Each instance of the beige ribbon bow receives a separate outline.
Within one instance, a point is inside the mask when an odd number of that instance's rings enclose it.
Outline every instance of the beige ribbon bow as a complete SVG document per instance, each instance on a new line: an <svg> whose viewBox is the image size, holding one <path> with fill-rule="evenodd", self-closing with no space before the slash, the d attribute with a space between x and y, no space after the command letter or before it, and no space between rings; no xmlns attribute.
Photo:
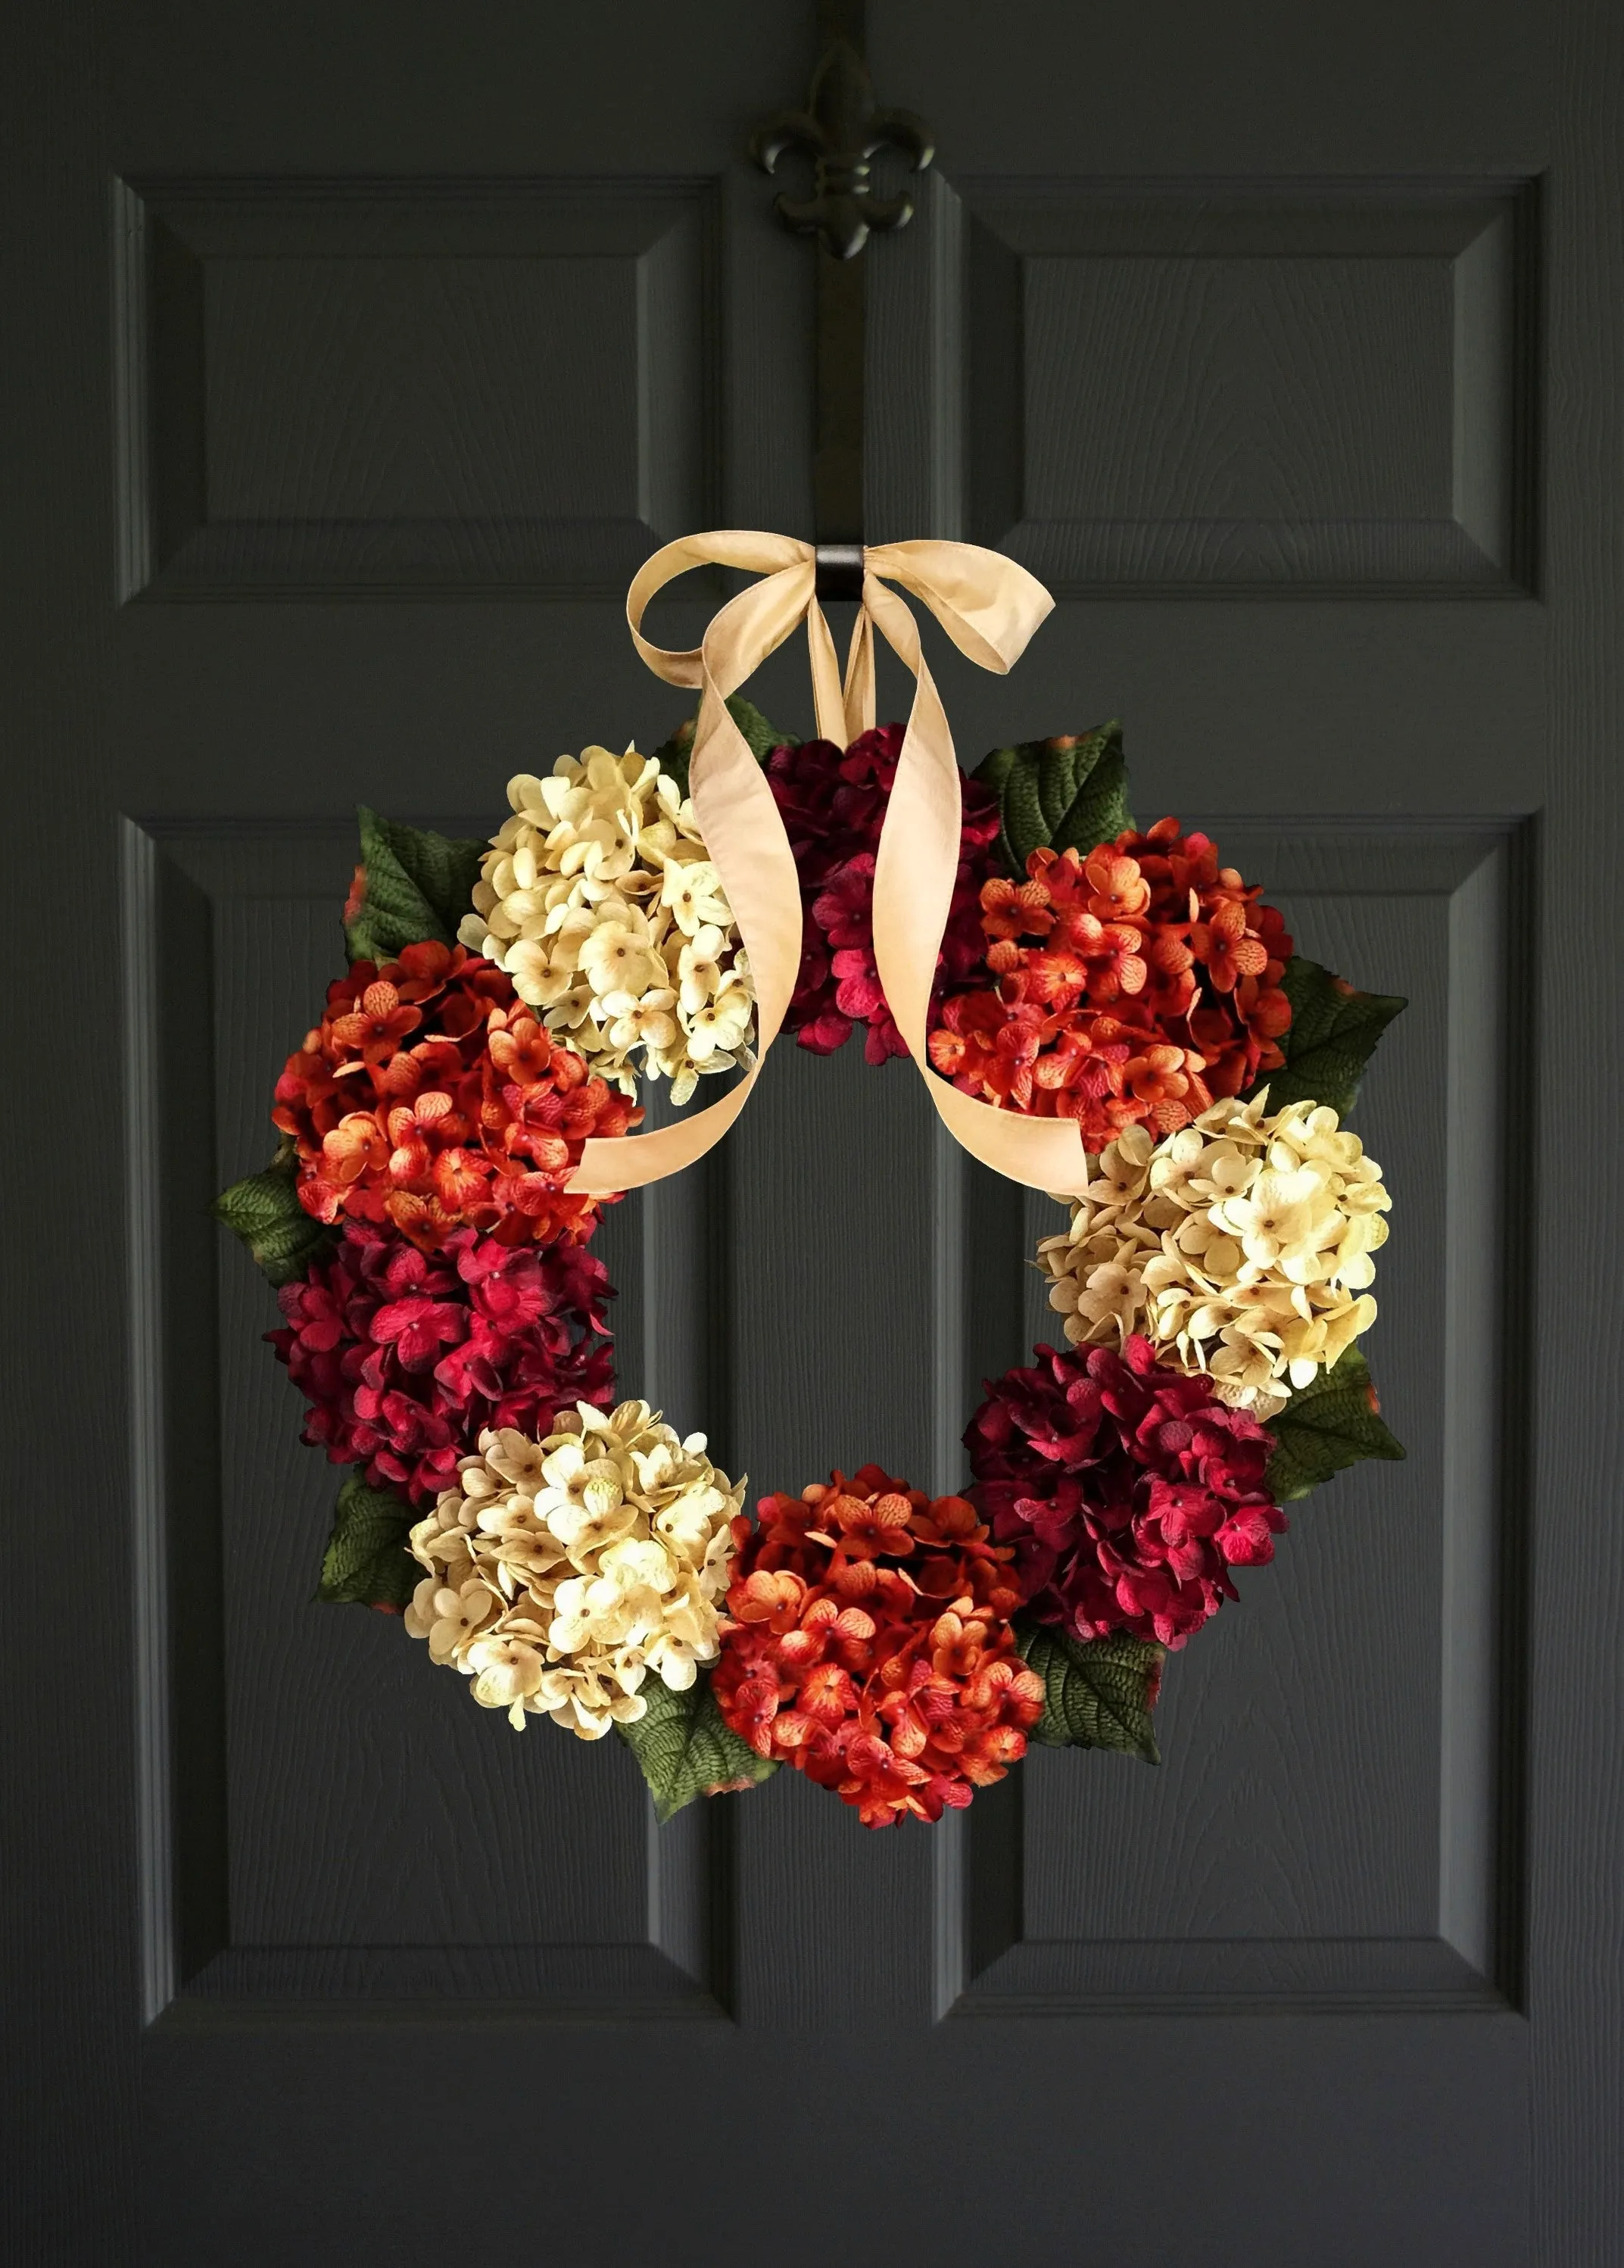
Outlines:
<svg viewBox="0 0 1624 2268"><path fill-rule="evenodd" d="M632 580L626 608L633 642L645 663L665 681L702 690L689 770L696 821L746 947L756 993L757 1053L748 1073L719 1101L658 1131L587 1141L571 1189L608 1194L658 1181L694 1161L724 1136L744 1108L794 994L802 943L800 887L790 844L765 776L726 710L725 700L805 620L819 735L843 747L875 725L874 630L878 629L916 679L915 693L877 850L872 915L876 966L891 1012L943 1122L961 1145L1002 1174L1040 1189L1066 1191L1081 1184L1084 1160L1076 1123L1002 1111L953 1087L930 1070L926 1042L930 1000L959 859L961 811L959 770L945 711L922 654L914 615L885 584L898 583L927 605L960 651L984 668L1007 673L1054 602L1043 586L1014 562L978 546L922 540L865 548L862 598L843 687L830 632L816 596L814 547L796 539L753 531L722 531L684 538L657 551ZM674 577L706 563L749 571L761 578L727 602L714 617L698 650L670 652L647 643L639 630L649 600Z"/></svg>

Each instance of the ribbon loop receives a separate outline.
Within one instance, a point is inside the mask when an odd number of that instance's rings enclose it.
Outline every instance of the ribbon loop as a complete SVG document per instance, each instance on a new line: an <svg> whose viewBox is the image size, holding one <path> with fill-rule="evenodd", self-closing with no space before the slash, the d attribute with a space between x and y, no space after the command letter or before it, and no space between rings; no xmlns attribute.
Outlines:
<svg viewBox="0 0 1624 2268"><path fill-rule="evenodd" d="M757 1054L743 1079L720 1101L650 1134L588 1140L570 1187L599 1195L648 1184L694 1161L723 1137L741 1113L789 1006L798 972L802 938L799 880L782 818L765 777L725 706L726 699L805 620L819 735L845 747L875 725L875 630L915 677L916 688L877 851L873 904L875 964L892 1013L942 1120L962 1146L1010 1179L1061 1192L1080 1185L1085 1164L1076 1123L1003 1112L958 1091L930 1069L927 1049L930 1002L957 872L961 829L959 774L945 711L926 663L914 614L887 585L900 585L929 608L962 653L983 668L1007 673L1054 602L1041 584L1013 562L981 547L930 540L865 548L863 593L843 679L816 591L816 555L810 543L757 531L724 531L686 537L658 550L635 576L627 598L628 623L636 652L659 677L702 694L689 770L696 820L739 925L756 990ZM723 605L693 652L663 650L642 637L641 622L650 600L673 578L706 563L742 569L761 578Z"/></svg>

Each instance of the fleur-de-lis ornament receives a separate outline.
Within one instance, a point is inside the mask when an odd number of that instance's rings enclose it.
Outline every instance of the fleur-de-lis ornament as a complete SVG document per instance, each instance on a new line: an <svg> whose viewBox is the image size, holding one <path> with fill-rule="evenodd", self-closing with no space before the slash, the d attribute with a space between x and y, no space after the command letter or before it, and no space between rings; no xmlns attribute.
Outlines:
<svg viewBox="0 0 1624 2268"><path fill-rule="evenodd" d="M796 151L812 159L813 195L797 200L780 193L775 206L787 225L800 232L816 234L832 256L847 261L861 251L871 232L896 231L911 218L915 206L908 194L878 198L870 187L871 161L882 148L893 147L906 155L915 173L930 166L934 153L929 129L916 114L904 109L877 109L868 70L857 49L843 36L836 35L816 69L806 110L783 111L767 119L752 137L752 156L771 175L785 151Z"/></svg>

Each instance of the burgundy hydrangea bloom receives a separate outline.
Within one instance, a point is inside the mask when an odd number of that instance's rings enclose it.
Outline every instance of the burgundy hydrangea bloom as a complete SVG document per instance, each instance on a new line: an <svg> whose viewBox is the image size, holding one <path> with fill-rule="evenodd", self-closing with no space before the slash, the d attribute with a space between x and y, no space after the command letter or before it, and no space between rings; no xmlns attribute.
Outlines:
<svg viewBox="0 0 1624 2268"><path fill-rule="evenodd" d="M1146 1338L1131 1336L1120 1355L1109 1348L1037 1349L1037 1366L1012 1370L994 1383L964 1434L977 1484L971 1494L998 1540L1015 1543L1030 1613L1087 1641L1120 1629L1178 1648L1235 1592L1230 1568L1267 1563L1287 1520L1269 1498L1264 1476L1274 1442L1253 1416L1218 1402L1206 1380L1159 1366Z"/></svg>
<svg viewBox="0 0 1624 2268"><path fill-rule="evenodd" d="M803 1045L822 1055L844 1045L856 1022L866 1025L865 1055L871 1064L907 1052L881 990L873 957L871 920L874 856L902 744L904 726L894 723L862 735L843 755L833 743L818 740L774 750L766 770L797 863L803 895L804 928L801 967L785 1023ZM964 983L982 968L986 945L980 918L981 885L1000 869L996 850L1000 821L996 798L984 785L961 775L962 814L960 858L933 998Z"/></svg>
<svg viewBox="0 0 1624 2268"><path fill-rule="evenodd" d="M400 1488L421 1506L454 1482L459 1458L473 1452L483 1427L512 1427L536 1437L547 1433L555 1410L583 1400L609 1408L615 1395L604 1301L612 1295L604 1265L583 1246L564 1241L547 1248L504 1245L467 1228L452 1233L440 1251L427 1255L393 1230L357 1223L348 1226L333 1251L278 1294L287 1326L267 1335L312 1404L303 1438L326 1448L332 1462L360 1464L372 1485Z"/></svg>

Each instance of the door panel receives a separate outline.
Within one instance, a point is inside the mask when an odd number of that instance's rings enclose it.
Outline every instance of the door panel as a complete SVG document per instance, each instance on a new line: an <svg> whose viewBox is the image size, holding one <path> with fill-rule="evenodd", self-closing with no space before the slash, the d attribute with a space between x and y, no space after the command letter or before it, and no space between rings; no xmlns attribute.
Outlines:
<svg viewBox="0 0 1624 2268"><path fill-rule="evenodd" d="M977 539L1013 553L1064 596L1090 596L1091 587L1504 591L1524 580L1529 558L1526 341L1532 281L1532 198L1514 182L1471 188L1062 181L1041 178L955 184L965 206L965 330L968 339L968 514Z"/></svg>
<svg viewBox="0 0 1624 2268"><path fill-rule="evenodd" d="M720 425L715 183L584 179L547 183L174 182L114 188L121 354L125 597L160 589L165 598L438 593L467 596L512 589L620 593L652 545L700 525L715 508ZM548 415L533 414L542 372Z"/></svg>
<svg viewBox="0 0 1624 2268"><path fill-rule="evenodd" d="M150 2020L176 2020L198 1996L238 2006L481 2002L604 2013L716 2013L712 1963L726 1956L711 1909L710 1822L702 1810L658 1830L630 1753L561 1741L493 1742L459 1685L441 1693L392 1618L312 1612L313 1570L340 1473L299 1445L300 1401L261 1341L279 1319L275 1298L243 1250L213 1237L201 1284L196 1225L211 1191L263 1163L266 1084L332 973L334 918L355 855L349 829L265 825L126 830L126 890L132 963L146 980L129 1006L138 1089L153 1100L131 1179L163 1192L135 1258L136 1296L158 1355L145 1372L142 1432L154 1447L151 1491L139 1506L143 1586L173 1649L149 1648L138 1697L151 1759L177 1746L176 1770L147 1769L142 1789ZM606 1228L603 1252L632 1312L628 1379L650 1336L636 1219ZM214 1090L180 1111L166 1073L203 1040ZM218 1491L176 1487L186 1445L218 1438ZM198 1628L218 1634L211 1678L185 1645Z"/></svg>
<svg viewBox="0 0 1624 2268"><path fill-rule="evenodd" d="M1504 1381L1526 1363L1525 1344L1506 1296L1519 1233L1505 1174L1525 1119L1516 1033L1525 1021L1528 841L1507 828L1205 820L1201 822L1247 874L1265 874L1303 952L1381 990L1405 978L1412 998L1359 1102L1362 1136L1400 1192L1385 1266L1375 1364L1387 1418L1409 1453L1402 1468L1361 1467L1291 1510L1291 1531L1269 1571L1241 1578L1242 1601L1169 1664L1159 1715L1165 1763L1150 1774L1102 1758L1099 1772L1069 1773L1064 1755L1035 1756L1015 1800L974 1805L960 1822L972 1886L1001 1880L1019 1928L965 1984L970 2001L1024 2012L1044 2007L1495 2007L1516 1999L1520 1918L1520 1754L1510 1698L1520 1690L1522 1559L1523 1438L1505 1417ZM1058 1336L1036 1277L1025 1295L1027 1341ZM1027 1250L1064 1218L1036 1195L1025 1200Z"/></svg>

